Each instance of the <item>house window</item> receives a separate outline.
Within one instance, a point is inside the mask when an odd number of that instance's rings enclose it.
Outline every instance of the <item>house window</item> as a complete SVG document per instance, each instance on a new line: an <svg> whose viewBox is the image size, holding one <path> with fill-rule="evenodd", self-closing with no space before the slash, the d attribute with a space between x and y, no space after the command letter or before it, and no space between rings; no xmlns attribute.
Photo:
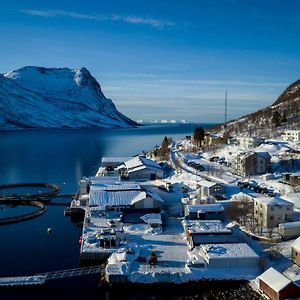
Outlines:
<svg viewBox="0 0 300 300"><path fill-rule="evenodd" d="M274 211L274 207L271 207L271 211Z"/></svg>
<svg viewBox="0 0 300 300"><path fill-rule="evenodd" d="M291 210L290 207L287 207L287 211L290 211Z"/></svg>

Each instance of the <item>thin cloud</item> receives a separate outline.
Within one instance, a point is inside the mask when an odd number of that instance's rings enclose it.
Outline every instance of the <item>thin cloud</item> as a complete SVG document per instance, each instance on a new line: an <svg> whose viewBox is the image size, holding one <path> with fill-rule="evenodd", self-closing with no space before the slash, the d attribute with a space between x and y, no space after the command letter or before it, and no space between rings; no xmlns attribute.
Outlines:
<svg viewBox="0 0 300 300"><path fill-rule="evenodd" d="M143 17L131 15L129 16L124 16L116 14L103 15L97 14L83 14L79 13L60 10L38 10L24 9L26 10L21 10L21 12L28 15L48 18L59 17L67 17L77 19L87 20L100 22L103 21L122 22L132 24L141 24L150 26L154 28L161 29L165 27L169 27L177 25L175 23L167 20L152 18Z"/></svg>

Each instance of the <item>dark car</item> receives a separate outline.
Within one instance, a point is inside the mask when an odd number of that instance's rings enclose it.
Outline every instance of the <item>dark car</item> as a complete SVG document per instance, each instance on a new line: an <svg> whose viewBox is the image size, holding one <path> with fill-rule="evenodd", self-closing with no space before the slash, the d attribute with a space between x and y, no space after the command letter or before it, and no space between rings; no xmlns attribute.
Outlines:
<svg viewBox="0 0 300 300"><path fill-rule="evenodd" d="M211 157L209 160L212 162L216 162L220 159L219 158L218 156L213 156L215 157Z"/></svg>
<svg viewBox="0 0 300 300"><path fill-rule="evenodd" d="M224 200L228 199L226 195L221 194L217 194L213 196L215 197L215 198L220 201L220 200Z"/></svg>
<svg viewBox="0 0 300 300"><path fill-rule="evenodd" d="M198 171L205 171L205 168L201 165L197 165L196 168Z"/></svg>
<svg viewBox="0 0 300 300"><path fill-rule="evenodd" d="M166 191L168 191L166 186L164 185L159 185L158 188L159 189Z"/></svg>

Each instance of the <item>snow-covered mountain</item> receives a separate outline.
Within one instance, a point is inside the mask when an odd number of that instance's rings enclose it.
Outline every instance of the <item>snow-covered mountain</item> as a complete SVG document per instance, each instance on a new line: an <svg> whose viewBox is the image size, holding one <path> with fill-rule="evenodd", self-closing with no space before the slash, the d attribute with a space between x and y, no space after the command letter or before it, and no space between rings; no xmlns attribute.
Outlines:
<svg viewBox="0 0 300 300"><path fill-rule="evenodd" d="M112 101L104 96L102 92L99 84L86 68L77 69L33 67L29 66L0 75L0 129L44 128L78 128L101 127L109 128L112 127L128 127L137 125L136 123L119 112Z"/></svg>

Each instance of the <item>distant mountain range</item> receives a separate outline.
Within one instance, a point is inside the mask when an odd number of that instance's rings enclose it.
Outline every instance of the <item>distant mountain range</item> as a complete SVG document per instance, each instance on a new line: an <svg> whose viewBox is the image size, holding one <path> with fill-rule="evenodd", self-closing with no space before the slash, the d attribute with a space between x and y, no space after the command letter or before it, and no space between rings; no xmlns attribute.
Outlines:
<svg viewBox="0 0 300 300"><path fill-rule="evenodd" d="M137 125L137 123L128 118L117 110L112 100L106 98L102 92L99 84L86 68L75 69L61 68L48 68L27 66L17 70L0 75L0 129L18 129L41 128L83 128L102 127L106 128L121 127L129 127Z"/></svg>
<svg viewBox="0 0 300 300"><path fill-rule="evenodd" d="M300 129L300 80L297 81L288 86L286 89L277 99L272 105L247 115L235 120L230 121L226 123L210 129L210 132L224 130L225 126L227 134L235 135L247 133L248 135L253 136L258 135L268 137L273 136L275 132L279 132L286 129Z"/></svg>

